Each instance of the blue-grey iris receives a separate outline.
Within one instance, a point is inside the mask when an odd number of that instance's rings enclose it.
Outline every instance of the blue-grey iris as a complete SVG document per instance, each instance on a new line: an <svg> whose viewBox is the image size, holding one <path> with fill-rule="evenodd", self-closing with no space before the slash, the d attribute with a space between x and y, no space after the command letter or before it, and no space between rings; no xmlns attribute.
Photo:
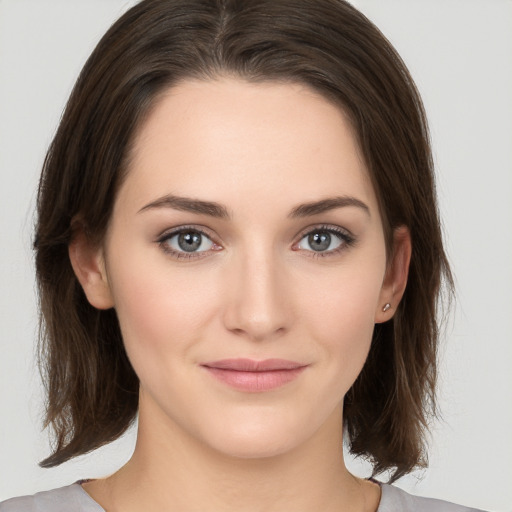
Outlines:
<svg viewBox="0 0 512 512"><path fill-rule="evenodd" d="M331 240L331 234L324 232L318 233L318 232L308 236L308 242L311 248L315 251L321 251L326 250L330 246Z"/></svg>
<svg viewBox="0 0 512 512"><path fill-rule="evenodd" d="M178 237L178 244L181 249L187 252L192 252L196 250L200 247L202 235L200 233L192 232L187 232L183 233L180 233Z"/></svg>

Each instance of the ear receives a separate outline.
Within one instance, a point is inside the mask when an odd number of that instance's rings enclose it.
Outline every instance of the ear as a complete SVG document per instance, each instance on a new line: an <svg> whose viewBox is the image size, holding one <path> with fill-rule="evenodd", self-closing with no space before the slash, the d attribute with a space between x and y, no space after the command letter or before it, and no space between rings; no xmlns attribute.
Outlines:
<svg viewBox="0 0 512 512"><path fill-rule="evenodd" d="M375 323L382 323L392 318L405 291L407 281L412 249L411 238L409 230L406 226L400 226L394 230L393 241L393 246L390 260L387 265L386 273L384 279L375 316Z"/></svg>
<svg viewBox="0 0 512 512"><path fill-rule="evenodd" d="M114 303L107 277L104 258L103 248L92 242L85 232L83 225L75 225L73 238L68 247L69 255L72 267L77 278L80 283L89 302L92 306L98 309L108 309L113 307Z"/></svg>

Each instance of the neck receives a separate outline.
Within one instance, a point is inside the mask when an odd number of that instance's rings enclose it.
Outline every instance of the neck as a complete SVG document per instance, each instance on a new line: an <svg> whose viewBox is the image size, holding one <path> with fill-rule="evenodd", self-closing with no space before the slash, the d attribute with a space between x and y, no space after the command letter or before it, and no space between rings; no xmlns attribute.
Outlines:
<svg viewBox="0 0 512 512"><path fill-rule="evenodd" d="M295 512L328 511L364 511L368 504L368 486L377 487L367 482L362 482L349 473L344 464L342 437L342 405L338 407L312 438L291 450L264 457L242 458L219 452L179 428L176 423L162 421L146 410L146 403L140 402L138 434L136 448L130 461L115 474L103 481L92 482L86 490L109 512L144 510L148 512L167 510L223 512L240 511L248 512L264 510L268 512L291 510ZM376 510L379 498L374 488L369 510Z"/></svg>

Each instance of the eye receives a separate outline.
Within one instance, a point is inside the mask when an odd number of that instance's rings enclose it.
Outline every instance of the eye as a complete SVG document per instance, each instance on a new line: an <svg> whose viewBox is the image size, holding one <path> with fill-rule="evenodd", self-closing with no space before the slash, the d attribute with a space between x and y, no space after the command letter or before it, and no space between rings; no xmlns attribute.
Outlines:
<svg viewBox="0 0 512 512"><path fill-rule="evenodd" d="M327 227L320 227L306 233L299 242L296 247L300 250L304 250L315 253L313 256L327 256L336 254L355 243L355 238L350 234L341 228Z"/></svg>
<svg viewBox="0 0 512 512"><path fill-rule="evenodd" d="M158 242L165 252L169 253L178 258L184 258L197 257L199 253L204 253L213 249L220 248L210 238L206 233L196 228L185 228L165 233L158 238Z"/></svg>

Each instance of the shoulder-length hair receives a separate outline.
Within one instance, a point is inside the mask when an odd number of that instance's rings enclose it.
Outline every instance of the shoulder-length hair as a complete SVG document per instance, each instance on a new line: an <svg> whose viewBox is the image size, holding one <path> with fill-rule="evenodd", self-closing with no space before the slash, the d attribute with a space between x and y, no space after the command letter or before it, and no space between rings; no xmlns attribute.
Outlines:
<svg viewBox="0 0 512 512"><path fill-rule="evenodd" d="M425 434L430 416L435 412L436 358L438 335L437 313L442 283L453 284L443 246L434 186L433 167L427 124L421 99L404 63L389 42L369 20L344 0L144 0L125 13L105 34L81 71L45 160L39 187L35 244L37 274L41 311L40 364L47 391L46 427L51 426L55 434L54 453L39 464L50 468L120 437L135 419L138 407L138 379L127 358L115 311L100 311L90 306L70 265L68 247L73 236L73 218L81 218L91 239L101 242L111 216L116 193L125 175L134 133L160 93L186 78L208 80L228 74L250 82L281 81L305 84L339 106L351 120L379 202L388 252L392 250L393 229L402 225L409 227L412 239L412 253L407 290L392 320L375 326L370 353L362 372L344 399L344 423L351 452L371 460L375 474L391 469L393 480L426 463Z"/></svg>

